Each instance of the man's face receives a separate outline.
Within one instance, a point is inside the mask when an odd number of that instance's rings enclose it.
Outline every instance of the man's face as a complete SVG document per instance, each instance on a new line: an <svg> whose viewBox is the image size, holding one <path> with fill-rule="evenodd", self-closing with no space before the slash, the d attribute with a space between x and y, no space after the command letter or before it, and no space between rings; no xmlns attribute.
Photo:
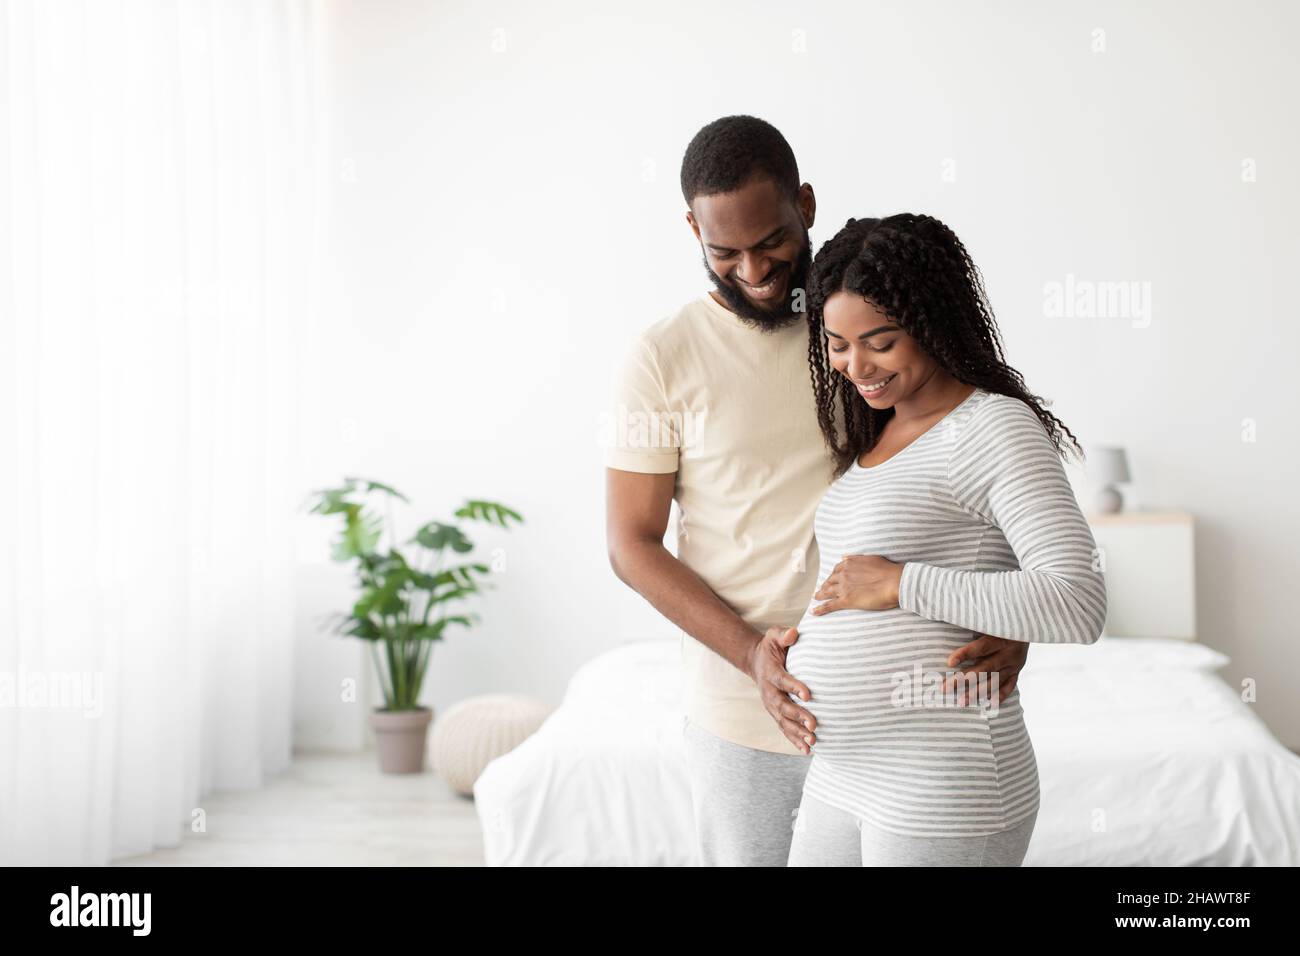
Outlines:
<svg viewBox="0 0 1300 956"><path fill-rule="evenodd" d="M812 260L808 231L815 215L815 201L811 187L804 183L795 202L790 200L769 177L755 177L732 193L696 196L686 217L703 249L705 266L725 303L741 318L768 332L783 327L804 316L804 287Z"/></svg>

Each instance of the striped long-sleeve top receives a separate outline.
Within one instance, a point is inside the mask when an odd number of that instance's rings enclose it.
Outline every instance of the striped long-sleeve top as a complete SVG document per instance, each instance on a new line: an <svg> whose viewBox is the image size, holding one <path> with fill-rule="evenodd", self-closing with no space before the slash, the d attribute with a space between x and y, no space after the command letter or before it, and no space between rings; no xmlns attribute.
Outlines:
<svg viewBox="0 0 1300 956"><path fill-rule="evenodd" d="M1100 635L1106 615L1106 595L1092 534L1077 504L1060 459L1038 417L1020 400L977 389L938 423L892 457L875 467L851 466L827 491L816 512L815 529L820 551L819 583L848 555L879 555L904 565L897 608L883 611L842 610L814 617L815 598L799 624L799 638L788 654L787 669L809 687L813 700L804 704L819 721L804 791L889 832L910 836L982 836L1010 828L1038 810L1039 787L1035 755L1025 727L1017 689L997 706L992 689L974 687L965 707L939 691L950 653L980 633L1026 642L1093 643Z"/></svg>

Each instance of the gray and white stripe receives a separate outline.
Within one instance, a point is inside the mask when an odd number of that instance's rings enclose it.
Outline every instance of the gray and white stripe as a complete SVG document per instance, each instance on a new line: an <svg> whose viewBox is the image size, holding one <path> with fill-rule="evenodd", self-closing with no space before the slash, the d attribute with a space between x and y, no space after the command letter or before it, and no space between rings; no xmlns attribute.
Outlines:
<svg viewBox="0 0 1300 956"><path fill-rule="evenodd" d="M805 613L786 666L810 687L818 728L805 791L882 829L906 836L980 836L1011 828L1038 809L1039 787L1035 758L1016 690L994 711L985 711L978 700L960 708L925 695L948 670L946 658L978 632L1021 641L1091 643L1099 637L1107 610L1103 576L1094 567L1095 544L1055 450L1037 416L1019 400L977 390L936 425L883 464L865 469L856 464L831 486L817 509L815 527L820 553L819 583L849 554L876 554L905 564L898 608L885 611L844 610L820 616Z"/></svg>

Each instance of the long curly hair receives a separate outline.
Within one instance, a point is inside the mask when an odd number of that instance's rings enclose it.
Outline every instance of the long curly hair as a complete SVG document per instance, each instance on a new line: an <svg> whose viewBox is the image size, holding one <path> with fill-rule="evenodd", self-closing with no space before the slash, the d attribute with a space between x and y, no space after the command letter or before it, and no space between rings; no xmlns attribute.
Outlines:
<svg viewBox="0 0 1300 956"><path fill-rule="evenodd" d="M880 219L851 219L815 256L808 281L809 356L819 424L836 463L836 475L842 474L864 453L874 446L894 409L877 410L869 406L846 378L831 368L823 322L825 300L839 291L854 292L872 303L916 340L920 347L959 382L1018 399L1034 410L1059 454L1084 454L1072 431L1044 407L1047 401L1029 392L1021 374L1007 363L982 277L963 244L948 226L931 216L904 213ZM842 422L836 422L836 404L842 414Z"/></svg>

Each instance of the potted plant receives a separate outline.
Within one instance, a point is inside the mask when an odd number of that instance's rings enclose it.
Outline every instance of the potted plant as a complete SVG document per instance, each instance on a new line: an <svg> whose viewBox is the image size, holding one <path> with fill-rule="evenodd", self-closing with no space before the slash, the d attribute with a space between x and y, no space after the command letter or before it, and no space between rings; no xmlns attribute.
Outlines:
<svg viewBox="0 0 1300 956"><path fill-rule="evenodd" d="M423 770L426 737L433 710L418 703L433 644L451 624L469 628L477 619L476 614L448 613L453 605L486 590L490 568L482 563L456 559L473 551L473 543L456 523L425 522L404 544L411 547L405 552L396 546L391 510L394 499L409 504L409 500L389 485L349 476L341 487L318 491L312 513L342 516L341 535L332 548L333 560L354 562L360 594L349 613L336 615L335 632L369 642L386 704L369 715L384 773L411 773ZM487 522L505 528L524 519L517 512L497 502L471 499L453 514L457 519ZM365 504L374 493L385 497L388 523ZM379 548L386 529L389 545L386 551Z"/></svg>

